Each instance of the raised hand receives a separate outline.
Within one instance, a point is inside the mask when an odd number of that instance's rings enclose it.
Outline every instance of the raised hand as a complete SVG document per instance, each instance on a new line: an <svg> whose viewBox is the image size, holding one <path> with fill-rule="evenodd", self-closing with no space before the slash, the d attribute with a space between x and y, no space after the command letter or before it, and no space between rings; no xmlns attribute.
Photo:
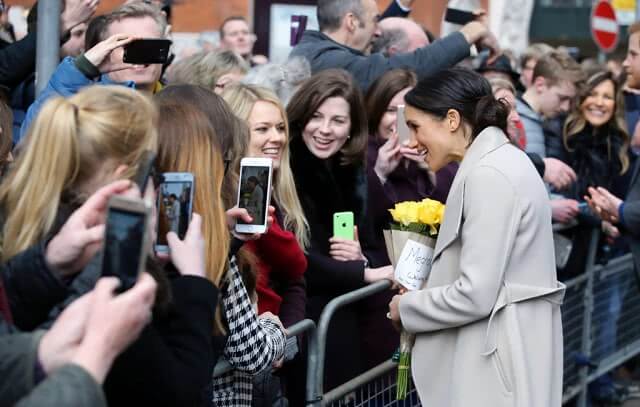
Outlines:
<svg viewBox="0 0 640 407"><path fill-rule="evenodd" d="M67 276L78 272L84 268L99 249L105 233L105 221L109 198L114 195L127 193L133 186L129 180L122 180L110 184L100 189L95 193L78 209L73 213L58 233L49 243L46 248L45 257L48 266L62 275Z"/></svg>
<svg viewBox="0 0 640 407"><path fill-rule="evenodd" d="M205 240L201 232L202 218L197 213L193 213L192 219L183 241L181 241L175 232L168 232L167 239L170 249L171 260L181 274L202 277L206 277L205 256Z"/></svg>

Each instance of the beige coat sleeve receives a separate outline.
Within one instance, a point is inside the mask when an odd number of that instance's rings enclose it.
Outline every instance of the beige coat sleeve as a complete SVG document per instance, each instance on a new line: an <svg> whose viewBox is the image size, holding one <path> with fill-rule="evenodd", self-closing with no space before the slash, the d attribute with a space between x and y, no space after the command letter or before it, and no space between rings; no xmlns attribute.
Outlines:
<svg viewBox="0 0 640 407"><path fill-rule="evenodd" d="M460 244L459 270L442 270L460 276L451 284L406 293L402 296L399 306L402 324L407 331L413 333L429 332L466 325L489 316L496 300L503 281L504 272L512 249L520 218L520 212L518 198L514 187L502 173L493 167L479 166L466 178L464 188L463 217L459 240L453 244ZM446 254L447 248L442 254Z"/></svg>

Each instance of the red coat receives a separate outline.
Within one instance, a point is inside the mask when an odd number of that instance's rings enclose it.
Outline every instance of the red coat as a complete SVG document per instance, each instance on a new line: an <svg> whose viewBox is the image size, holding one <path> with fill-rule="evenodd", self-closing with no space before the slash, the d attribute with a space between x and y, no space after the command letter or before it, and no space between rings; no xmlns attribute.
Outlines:
<svg viewBox="0 0 640 407"><path fill-rule="evenodd" d="M304 253L297 241L294 233L284 230L275 216L274 221L268 232L258 240L247 242L246 246L258 259L257 293L258 297L258 308L260 314L267 311L279 316L283 298L273 289L274 283L279 282L285 286L300 283L307 267L307 261ZM291 301L293 306L300 309L300 313L304 319L305 298L300 301Z"/></svg>

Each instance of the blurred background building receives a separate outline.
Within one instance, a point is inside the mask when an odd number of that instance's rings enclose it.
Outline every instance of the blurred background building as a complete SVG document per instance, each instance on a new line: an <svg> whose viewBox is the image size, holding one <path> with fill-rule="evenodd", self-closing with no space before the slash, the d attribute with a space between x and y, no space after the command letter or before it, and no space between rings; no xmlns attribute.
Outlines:
<svg viewBox="0 0 640 407"><path fill-rule="evenodd" d="M513 50L517 55L530 42L544 41L554 45L561 44L578 49L582 56L596 56L597 50L591 38L589 23L592 0L416 0L411 17L430 31L438 35L445 34L458 28L442 21L447 6L468 10L483 9L488 11L492 30L497 34L502 47ZM227 17L239 15L248 17L257 35L256 52L271 56L275 60L285 57L288 53L290 15L295 14L305 14L309 16L309 28L317 27L315 19L315 0L173 0L172 21L175 42L179 49L204 42L216 45L220 23ZM611 0L618 11L618 20L627 25L635 19L636 0ZM121 0L102 0L98 13L111 9L124 1ZM35 0L9 0L8 5L29 8ZM621 28L622 35L615 56L624 54L626 27ZM392 0L378 0L379 7L382 11Z"/></svg>

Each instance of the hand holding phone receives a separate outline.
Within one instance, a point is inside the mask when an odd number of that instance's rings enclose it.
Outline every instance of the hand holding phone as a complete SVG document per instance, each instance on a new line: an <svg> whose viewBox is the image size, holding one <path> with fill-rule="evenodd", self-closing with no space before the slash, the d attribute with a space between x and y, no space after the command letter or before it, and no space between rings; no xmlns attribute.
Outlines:
<svg viewBox="0 0 640 407"><path fill-rule="evenodd" d="M129 180L120 180L103 187L96 192L79 208L71 215L60 230L47 245L45 253L45 258L47 265L63 276L70 276L80 271L85 267L98 251L104 237L104 220L106 216L110 197L128 191L132 186Z"/></svg>
<svg viewBox="0 0 640 407"><path fill-rule="evenodd" d="M92 48L84 53L84 57L96 67L102 74L124 69L131 67L120 61L118 61L111 57L113 51L130 43L136 38L125 34L116 34L97 44Z"/></svg>
<svg viewBox="0 0 640 407"><path fill-rule="evenodd" d="M269 208L272 180L272 160L268 158L243 158L241 161L240 176L238 188L238 194L237 207L246 209L253 221L246 222L239 219L235 226L235 232L247 234L264 233L267 231L269 212Z"/></svg>
<svg viewBox="0 0 640 407"><path fill-rule="evenodd" d="M119 278L121 283L119 292L126 291L135 284L139 276L144 270L146 259L151 243L148 224L152 208L144 201L140 199L131 199L119 196L113 196L109 201L105 234L102 267L102 276L114 276Z"/></svg>

